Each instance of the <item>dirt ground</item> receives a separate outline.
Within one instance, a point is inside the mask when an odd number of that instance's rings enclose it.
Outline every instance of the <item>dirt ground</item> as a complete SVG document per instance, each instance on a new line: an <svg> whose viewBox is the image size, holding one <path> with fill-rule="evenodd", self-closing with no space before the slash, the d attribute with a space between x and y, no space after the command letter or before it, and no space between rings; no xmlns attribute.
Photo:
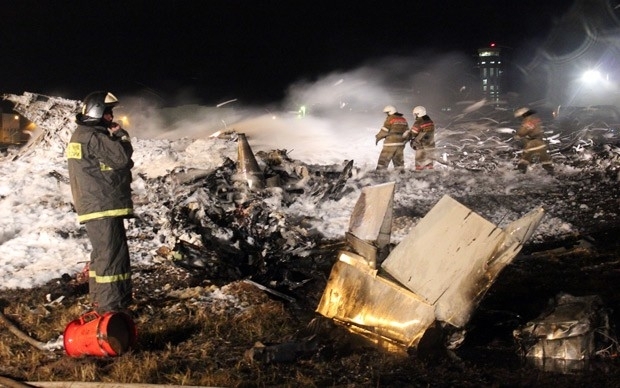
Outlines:
<svg viewBox="0 0 620 388"><path fill-rule="evenodd" d="M314 312L326 281L339 242L328 245L320 259L306 259L285 271L290 280L297 278L312 279L287 294L296 301L287 300L242 281L226 285L215 285L199 273L165 263L151 267L135 269L134 282L136 306L134 311L139 333L135 348L122 356L109 358L66 356L62 350L51 352L36 350L0 325L0 375L19 381L105 381L110 382L226 386L378 386L489 387L512 386L617 386L620 382L620 371L616 347L609 357L591 360L578 370L547 371L521 356L512 335L514 329L539 315L560 291L577 296L598 294L610 310L611 325L615 328L620 322L620 295L616 292L620 279L620 245L617 241L618 229L606 229L590 235L565 241L550 242L545 246L525 246L521 254L500 275L485 297L468 325L464 343L452 352L432 341L407 355L389 354L366 343L340 326L334 325ZM88 289L70 274L33 290L0 291L0 300L5 316L29 335L43 342L56 337L85 302ZM237 311L225 302L206 302L200 297L202 290L218 287L232 294L246 306L252 306L252 313ZM260 353L255 346L256 341L271 349L283 344L296 347L292 353ZM46 306L46 301L64 296L60 303Z"/></svg>

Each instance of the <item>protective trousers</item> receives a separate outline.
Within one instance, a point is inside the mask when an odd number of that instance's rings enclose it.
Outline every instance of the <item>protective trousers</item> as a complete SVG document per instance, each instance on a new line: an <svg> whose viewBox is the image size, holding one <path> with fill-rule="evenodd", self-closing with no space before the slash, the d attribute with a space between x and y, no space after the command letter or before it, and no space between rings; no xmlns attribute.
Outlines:
<svg viewBox="0 0 620 388"><path fill-rule="evenodd" d="M518 163L518 169L524 173L527 171L529 165L537 160L541 163L542 166L547 172L552 173L554 169L551 157L548 152L546 144L542 139L534 139L527 142L521 158Z"/></svg>
<svg viewBox="0 0 620 388"><path fill-rule="evenodd" d="M109 311L118 311L126 309L132 301L132 292L130 259L123 217L112 217L88 221L85 225L92 247L89 269L89 290L91 302L98 312L103 313Z"/></svg>
<svg viewBox="0 0 620 388"><path fill-rule="evenodd" d="M400 146L384 145L380 154L377 167L377 170L387 169L391 161L396 169L397 168L404 167L404 146Z"/></svg>
<svg viewBox="0 0 620 388"><path fill-rule="evenodd" d="M415 149L415 166L416 170L433 169L434 158L435 148L433 147L429 147L425 148L423 145Z"/></svg>

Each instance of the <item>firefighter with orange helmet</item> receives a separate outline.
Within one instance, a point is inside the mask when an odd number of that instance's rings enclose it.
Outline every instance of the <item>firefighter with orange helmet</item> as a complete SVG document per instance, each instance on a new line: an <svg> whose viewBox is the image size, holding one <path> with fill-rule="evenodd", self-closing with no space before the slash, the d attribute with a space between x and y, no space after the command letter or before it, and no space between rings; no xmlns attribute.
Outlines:
<svg viewBox="0 0 620 388"><path fill-rule="evenodd" d="M529 165L537 160L541 163L542 167L549 173L553 173L554 169L551 158L548 152L548 147L543 138L544 132L540 118L535 115L536 112L528 108L525 107L517 109L514 113L514 117L522 119L521 127L516 131L515 140L524 140L524 147L523 152L519 161L517 167L522 173L526 173Z"/></svg>
<svg viewBox="0 0 620 388"><path fill-rule="evenodd" d="M379 141L384 140L383 147L378 160L377 170L387 169L391 161L396 169L404 167L404 149L409 138L409 129L408 124L402 113L401 115L393 105L387 105L383 111L387 116L382 127L376 135L376 145Z"/></svg>
<svg viewBox="0 0 620 388"><path fill-rule="evenodd" d="M410 145L415 151L415 169L418 170L433 169L433 165L435 158L435 142L434 137L435 127L434 123L427 113L425 107L421 106L415 106L412 111L415 121L411 129L411 138Z"/></svg>

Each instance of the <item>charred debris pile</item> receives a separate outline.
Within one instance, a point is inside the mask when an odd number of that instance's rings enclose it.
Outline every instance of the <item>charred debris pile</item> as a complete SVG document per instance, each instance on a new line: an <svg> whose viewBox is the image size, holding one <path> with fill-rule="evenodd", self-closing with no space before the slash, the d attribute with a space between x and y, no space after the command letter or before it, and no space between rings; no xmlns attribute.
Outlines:
<svg viewBox="0 0 620 388"><path fill-rule="evenodd" d="M290 286L299 281L291 278L291 271L286 269L291 260L306 257L330 246L320 234L304 223L304 219L292 219L277 209L289 205L300 195L316 202L339 199L346 191L345 183L351 175L354 161L348 161L342 166L309 166L289 158L285 149L257 153L266 167L261 170L244 134L230 132L225 135L238 142L238 162L227 158L221 166L212 171L193 169L178 169L154 182L153 187L170 192L156 194L170 199L164 202L170 213L166 216L170 223L169 227L176 239L172 250L166 245L157 250L158 254L185 268L202 272L207 278L225 282L247 278L274 284L276 278ZM298 268L301 264L297 260L293 266Z"/></svg>

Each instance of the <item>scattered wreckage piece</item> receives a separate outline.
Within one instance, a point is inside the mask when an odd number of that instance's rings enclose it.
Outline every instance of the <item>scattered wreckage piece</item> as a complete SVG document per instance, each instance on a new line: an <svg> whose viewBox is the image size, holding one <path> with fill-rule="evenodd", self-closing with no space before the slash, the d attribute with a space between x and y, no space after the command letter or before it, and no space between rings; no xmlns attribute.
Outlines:
<svg viewBox="0 0 620 388"><path fill-rule="evenodd" d="M301 357L309 357L316 353L319 348L319 344L315 337L296 342L290 342L279 344L264 344L261 342L256 342L253 347L245 351L244 356L245 360L251 363L257 362L266 363L286 363L295 361Z"/></svg>
<svg viewBox="0 0 620 388"><path fill-rule="evenodd" d="M530 238L543 215L543 208L537 209L502 229L485 220L447 195L442 198L403 240L392 251L382 263L375 255L378 247L388 241L392 214L393 186L380 185L364 189L352 215L349 230L346 235L349 251L341 251L331 273L316 311L322 315L347 326L350 331L360 334L388 350L403 351L416 347L426 331L437 321L461 328L467 323L474 309L504 267L516 257L526 240ZM388 209L377 204L390 204ZM366 203L369 198L373 199L372 203Z"/></svg>
<svg viewBox="0 0 620 388"><path fill-rule="evenodd" d="M521 348L525 357L536 366L546 371L566 373L584 368L588 360L594 357L617 352L609 350L618 345L611 333L608 312L599 296L595 295L582 296L578 297L560 292L550 303L548 309L533 320L513 331L513 336Z"/></svg>
<svg viewBox="0 0 620 388"><path fill-rule="evenodd" d="M457 327L463 327L468 321L475 307L503 268L513 260L521 249L525 241L530 238L544 213L542 208L537 209L509 225L503 230L480 216L448 196L444 196L390 254L382 265L383 269L410 290L423 298L435 307L437 319Z"/></svg>
<svg viewBox="0 0 620 388"><path fill-rule="evenodd" d="M262 171L244 133L237 133L238 149L237 172L234 181L246 183L249 190L253 191L278 187L291 194L299 194L308 193L318 201L331 200L339 200L345 193L345 182L352 176L353 160L346 161L342 170L335 170L331 168L325 171L325 166L321 166L316 169L293 160L288 156L286 150L273 150L269 152L261 152L257 154L262 160L265 167Z"/></svg>
<svg viewBox="0 0 620 388"><path fill-rule="evenodd" d="M599 296L593 295L578 297L567 294L559 294L550 304L550 308L539 316L536 320L529 322L521 328L513 332L514 337L523 347L526 357L545 370L560 371L564 372L568 370L582 369L588 360L598 356L602 357L616 355L618 350L618 343L610 329L608 312Z"/></svg>
<svg viewBox="0 0 620 388"><path fill-rule="evenodd" d="M37 126L35 137L29 141L27 145L21 148L18 154L14 158L24 157L28 155L38 148L49 149L56 151L62 155L68 142L77 125L74 120L81 106L81 101L71 100L58 97L52 97L28 92L24 92L23 95L3 94L2 98L14 104L13 110L26 118Z"/></svg>
<svg viewBox="0 0 620 388"><path fill-rule="evenodd" d="M272 289L264 286L258 283L248 279L244 279L243 281L248 284L250 284L261 290L266 292L270 294L285 300L291 303L295 302L295 298L289 296Z"/></svg>
<svg viewBox="0 0 620 388"><path fill-rule="evenodd" d="M290 220L280 208L294 202L297 193L316 200L338 199L344 192L346 180L351 176L353 161L349 161L342 171L336 171L329 175L323 170L314 171L312 167L293 160L280 150L269 152L272 163L270 167L278 167L282 175L277 181L281 186L273 187L261 169L244 134L238 134L238 160L235 162L227 158L221 166L212 170L177 168L165 177L156 179L163 180L166 195L170 197L165 218L168 222L162 241L168 243L157 251L158 255L185 269L202 272L204 276L221 280L236 280L252 277L256 280L262 281L284 263L297 256L305 256L317 243L319 236L304 220ZM301 179L287 172L297 170L305 171ZM296 186L293 191L287 190L292 185ZM160 181L156 186L163 187Z"/></svg>
<svg viewBox="0 0 620 388"><path fill-rule="evenodd" d="M341 252L338 260L332 268L325 290L316 311L324 316L344 325L352 332L362 335L371 342L387 350L399 352L416 346L426 330L435 321L434 308L418 296L387 278L378 275L377 271L360 265L362 258L352 253Z"/></svg>
<svg viewBox="0 0 620 388"><path fill-rule="evenodd" d="M366 260L371 269L376 269L378 265L387 257L391 235L395 183L391 182L370 187L363 188L352 212L349 224L349 230L346 234L346 239L354 251L362 255Z"/></svg>
<svg viewBox="0 0 620 388"><path fill-rule="evenodd" d="M237 138L238 144L237 174L239 175L238 179L246 181L250 190L255 189L261 189L265 187L265 180L263 174L258 165L258 163L253 153L244 133L239 133Z"/></svg>

